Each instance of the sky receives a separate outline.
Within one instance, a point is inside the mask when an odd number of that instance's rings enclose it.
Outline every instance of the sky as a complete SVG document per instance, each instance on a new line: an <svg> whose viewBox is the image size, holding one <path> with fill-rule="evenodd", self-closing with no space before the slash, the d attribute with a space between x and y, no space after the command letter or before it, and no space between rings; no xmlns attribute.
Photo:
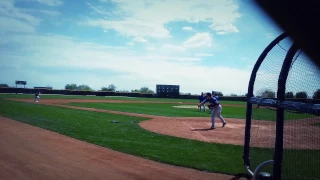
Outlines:
<svg viewBox="0 0 320 180"><path fill-rule="evenodd" d="M65 85L71 83L88 85L95 90L99 90L104 86L114 84L118 90L128 90L139 89L144 86L155 91L156 84L167 84L180 85L180 92L196 94L202 92L219 91L226 95L233 93L241 95L246 93L252 68L258 57L267 45L282 32L274 23L249 0L103 0L0 0L0 82L14 87L16 80L27 81L27 87L32 88L36 86L50 86L56 89L64 89Z"/></svg>

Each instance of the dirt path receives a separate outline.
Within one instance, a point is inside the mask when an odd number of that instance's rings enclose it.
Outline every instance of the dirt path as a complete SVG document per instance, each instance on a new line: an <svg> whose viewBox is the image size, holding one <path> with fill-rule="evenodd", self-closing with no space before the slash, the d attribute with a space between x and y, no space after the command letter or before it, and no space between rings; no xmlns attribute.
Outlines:
<svg viewBox="0 0 320 180"><path fill-rule="evenodd" d="M239 179L233 176L224 175L204 172L191 169L173 166L164 164L118 152L81 141L39 128L5 118L0 116L0 180L36 180L44 179L48 180L65 179L86 180L101 179L115 179L119 180L136 179L202 179Z"/></svg>

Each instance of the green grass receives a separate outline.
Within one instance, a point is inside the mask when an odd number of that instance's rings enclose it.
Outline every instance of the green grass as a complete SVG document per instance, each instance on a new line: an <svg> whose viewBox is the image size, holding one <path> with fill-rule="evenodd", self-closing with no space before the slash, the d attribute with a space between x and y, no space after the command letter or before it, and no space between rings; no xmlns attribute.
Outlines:
<svg viewBox="0 0 320 180"><path fill-rule="evenodd" d="M283 154L282 179L319 179L320 175L320 150L302 150L288 149L284 149ZM267 160L272 160L273 157L274 149L270 149L250 148L251 157L251 163L252 167L256 167L263 162ZM269 166L265 168L262 171L272 173L272 166Z"/></svg>
<svg viewBox="0 0 320 180"><path fill-rule="evenodd" d="M235 174L243 172L243 169L241 157L242 147L238 146L216 144L162 135L147 131L141 128L137 123L141 121L146 120L146 118L133 117L113 114L86 111L34 104L9 101L0 99L0 115L7 117L29 124L53 131L78 139L126 153L165 163L213 172L217 172L229 174ZM116 120L121 123L111 123L112 120Z"/></svg>
<svg viewBox="0 0 320 180"><path fill-rule="evenodd" d="M178 106L182 104L158 104L136 103L69 103L69 105L83 107L87 107L99 109L104 109L125 112L154 115L158 116L177 117L210 117L211 115L206 112L201 112L197 109L179 108L174 108L171 106ZM246 107L223 106L222 116L226 118L236 118L245 119L246 111ZM265 108L254 109L254 119L259 120L264 120L275 121L276 117L275 111L269 110ZM298 116L293 113L286 112L285 115L286 119L291 120L305 118L312 115L304 114Z"/></svg>
<svg viewBox="0 0 320 180"><path fill-rule="evenodd" d="M205 171L229 174L236 174L244 172L242 156L243 150L242 146L229 145L210 143L162 135L147 131L141 128L137 123L148 119L144 118L96 112L86 111L36 104L17 102L0 99L0 115L14 119L19 121L46 129L78 139L122 152L173 165L188 167ZM306 177L320 177L320 172L314 170L319 168L319 151L301 150L285 150L284 165L290 164L290 167L299 167L300 169L285 168L286 174L295 176L299 174ZM251 157L255 160L252 167L256 167L260 163L271 158L273 150L264 148L251 148ZM116 120L120 123L111 123L112 120ZM301 153L304 156L296 156Z"/></svg>
<svg viewBox="0 0 320 180"><path fill-rule="evenodd" d="M146 101L165 102L189 102L197 104L199 100L195 99L180 99L160 98L144 98L124 97L116 97L110 96L106 97L100 96L90 96L70 95L46 95L42 94L41 97L43 99L84 99L103 100L118 100L137 101ZM26 98L31 99L35 96L32 94L0 94L0 98L8 99L15 98ZM222 104L229 104L242 105L246 105L246 102L236 101L221 101Z"/></svg>
<svg viewBox="0 0 320 180"><path fill-rule="evenodd" d="M69 105L75 106L95 108L99 109L116 110L114 111L129 112L143 114L172 117L209 117L210 115L208 111L206 112L201 112L200 113L198 109L175 108L171 106L177 106L181 104L158 104L138 103L69 103ZM233 117L237 118L244 117L245 112L245 108L239 107L223 107L223 115L227 117Z"/></svg>
<svg viewBox="0 0 320 180"><path fill-rule="evenodd" d="M316 179L320 180L320 150L284 150L283 157L283 177L295 177L295 179L310 179L314 180ZM320 143L318 142L309 142L312 143ZM282 178L285 179L291 179L289 178Z"/></svg>

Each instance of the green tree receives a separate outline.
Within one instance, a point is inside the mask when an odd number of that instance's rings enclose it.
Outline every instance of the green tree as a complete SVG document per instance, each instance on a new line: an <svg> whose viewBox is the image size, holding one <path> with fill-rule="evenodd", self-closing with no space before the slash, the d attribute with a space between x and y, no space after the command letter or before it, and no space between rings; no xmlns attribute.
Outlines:
<svg viewBox="0 0 320 180"><path fill-rule="evenodd" d="M0 87L10 87L6 84L0 84Z"/></svg>
<svg viewBox="0 0 320 180"><path fill-rule="evenodd" d="M307 98L307 93L305 92L297 92L296 94L296 98Z"/></svg>
<svg viewBox="0 0 320 180"><path fill-rule="evenodd" d="M68 90L77 90L78 88L76 84L67 84L66 86L65 84L65 89Z"/></svg>
<svg viewBox="0 0 320 180"><path fill-rule="evenodd" d="M141 91L137 89L133 89L135 90L131 90L131 92L135 92L136 93Z"/></svg>
<svg viewBox="0 0 320 180"><path fill-rule="evenodd" d="M239 95L232 93L228 96L233 96L234 97Z"/></svg>
<svg viewBox="0 0 320 180"><path fill-rule="evenodd" d="M92 89L87 85L82 84L84 85L79 85L77 88L77 90L84 90L91 91Z"/></svg>
<svg viewBox="0 0 320 180"><path fill-rule="evenodd" d="M313 99L320 99L320 89L318 89L314 92L313 97Z"/></svg>
<svg viewBox="0 0 320 180"><path fill-rule="evenodd" d="M287 92L286 91L285 98L294 98L294 96L293 92Z"/></svg>
<svg viewBox="0 0 320 180"><path fill-rule="evenodd" d="M103 87L102 86L101 91L116 91L116 86L113 84L111 84L107 87Z"/></svg>
<svg viewBox="0 0 320 180"><path fill-rule="evenodd" d="M154 93L154 91L149 89L148 87L141 87L139 91L142 93Z"/></svg>
<svg viewBox="0 0 320 180"><path fill-rule="evenodd" d="M223 96L223 93L218 91L214 91L213 90L212 95L216 94L218 96Z"/></svg>
<svg viewBox="0 0 320 180"><path fill-rule="evenodd" d="M147 87L141 87L140 90L141 93L145 93L149 91L149 88Z"/></svg>
<svg viewBox="0 0 320 180"><path fill-rule="evenodd" d="M271 90L267 89L265 90L261 93L260 94L261 97L266 98L275 98L275 92Z"/></svg>

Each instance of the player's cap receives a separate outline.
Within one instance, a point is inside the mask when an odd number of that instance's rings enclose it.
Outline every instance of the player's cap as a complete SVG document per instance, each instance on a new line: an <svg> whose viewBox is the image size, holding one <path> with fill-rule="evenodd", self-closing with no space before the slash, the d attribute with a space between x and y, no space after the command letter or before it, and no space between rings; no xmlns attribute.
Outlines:
<svg viewBox="0 0 320 180"><path fill-rule="evenodd" d="M206 95L211 97L212 96L211 93L207 92L209 93L206 93Z"/></svg>

